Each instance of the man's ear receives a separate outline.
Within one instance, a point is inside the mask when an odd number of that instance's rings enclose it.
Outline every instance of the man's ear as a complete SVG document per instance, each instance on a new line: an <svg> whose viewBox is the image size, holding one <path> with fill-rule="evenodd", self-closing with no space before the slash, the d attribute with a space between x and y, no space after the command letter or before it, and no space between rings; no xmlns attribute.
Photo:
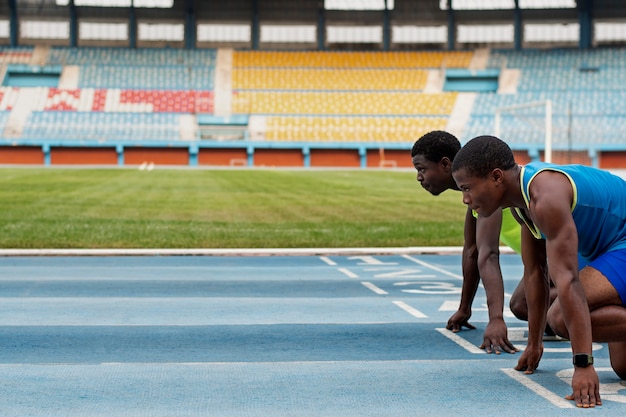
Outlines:
<svg viewBox="0 0 626 417"><path fill-rule="evenodd" d="M502 183L504 180L504 173L500 168L496 168L491 171L491 173L490 178L495 182Z"/></svg>
<svg viewBox="0 0 626 417"><path fill-rule="evenodd" d="M451 172L452 162L448 157L443 157L439 163L444 170L448 172Z"/></svg>

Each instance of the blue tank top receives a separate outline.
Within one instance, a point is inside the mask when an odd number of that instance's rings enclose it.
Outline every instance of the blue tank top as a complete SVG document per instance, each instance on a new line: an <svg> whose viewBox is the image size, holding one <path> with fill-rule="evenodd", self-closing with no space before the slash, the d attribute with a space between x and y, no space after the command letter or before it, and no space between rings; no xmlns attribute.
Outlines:
<svg viewBox="0 0 626 417"><path fill-rule="evenodd" d="M593 260L601 254L610 251L620 249L626 249L626 181L619 177L605 171L582 165L558 165L539 162L532 162L523 167L520 177L520 185L527 209L530 204L529 186L537 174L546 170L564 173L572 185L573 191L572 215L577 229L579 245L578 252L586 260ZM517 212L525 221L530 230L537 239L546 237L517 209Z"/></svg>

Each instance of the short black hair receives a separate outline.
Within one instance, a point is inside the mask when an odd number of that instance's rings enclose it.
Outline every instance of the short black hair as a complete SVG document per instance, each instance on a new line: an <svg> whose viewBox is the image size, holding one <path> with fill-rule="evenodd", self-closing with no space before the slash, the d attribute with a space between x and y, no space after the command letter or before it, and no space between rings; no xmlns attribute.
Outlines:
<svg viewBox="0 0 626 417"><path fill-rule="evenodd" d="M452 161L455 157L457 153L461 148L461 145L458 139L450 133L445 131L436 130L425 134L414 143L411 153L411 157L413 158L417 155L422 155L428 160L434 162L438 162L445 157L447 157Z"/></svg>
<svg viewBox="0 0 626 417"><path fill-rule="evenodd" d="M505 170L513 168L516 164L512 150L505 142L498 138L493 136L480 136L471 140L464 145L458 153L452 164L452 173L462 169L466 169L467 173L472 176L483 178L487 177L492 170L498 168Z"/></svg>

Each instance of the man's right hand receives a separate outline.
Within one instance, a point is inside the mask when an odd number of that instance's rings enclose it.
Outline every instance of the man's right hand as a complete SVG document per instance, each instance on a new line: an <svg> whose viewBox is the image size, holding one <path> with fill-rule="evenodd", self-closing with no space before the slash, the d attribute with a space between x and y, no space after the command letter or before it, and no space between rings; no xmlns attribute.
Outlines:
<svg viewBox="0 0 626 417"><path fill-rule="evenodd" d="M484 349L489 354L494 353L497 355L503 351L512 354L520 351L509 341L507 327L503 319L491 319L486 328L483 339L483 343L480 347L480 349Z"/></svg>
<svg viewBox="0 0 626 417"><path fill-rule="evenodd" d="M477 328L468 322L468 321L471 316L471 312L469 313L461 312L463 311L459 310L451 316L447 324L446 329L450 330L454 333L461 331L463 327L467 327L468 329L473 330Z"/></svg>
<svg viewBox="0 0 626 417"><path fill-rule="evenodd" d="M516 367L513 369L520 371L522 371L526 374L532 374L537 368L541 359L543 352L543 343L536 347L529 344L524 351L521 356Z"/></svg>

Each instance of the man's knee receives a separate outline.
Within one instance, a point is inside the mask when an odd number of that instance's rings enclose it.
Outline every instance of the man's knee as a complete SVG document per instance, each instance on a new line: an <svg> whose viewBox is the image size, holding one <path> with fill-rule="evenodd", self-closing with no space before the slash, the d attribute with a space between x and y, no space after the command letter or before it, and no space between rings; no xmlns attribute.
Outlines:
<svg viewBox="0 0 626 417"><path fill-rule="evenodd" d="M626 342L609 342L608 346L609 348L610 359L611 365L616 374L623 380L626 380Z"/></svg>
<svg viewBox="0 0 626 417"><path fill-rule="evenodd" d="M625 380L626 380L626 365L622 363L620 367L620 365L612 365L613 369L620 379Z"/></svg>
<svg viewBox="0 0 626 417"><path fill-rule="evenodd" d="M547 316L547 324L552 330L557 335L564 338L569 339L569 334L560 307L558 303L553 303L551 307L549 308Z"/></svg>
<svg viewBox="0 0 626 417"><path fill-rule="evenodd" d="M527 304L525 298L519 297L515 297L515 292L510 300L509 306L511 311L517 319L524 321L528 321L528 311Z"/></svg>

